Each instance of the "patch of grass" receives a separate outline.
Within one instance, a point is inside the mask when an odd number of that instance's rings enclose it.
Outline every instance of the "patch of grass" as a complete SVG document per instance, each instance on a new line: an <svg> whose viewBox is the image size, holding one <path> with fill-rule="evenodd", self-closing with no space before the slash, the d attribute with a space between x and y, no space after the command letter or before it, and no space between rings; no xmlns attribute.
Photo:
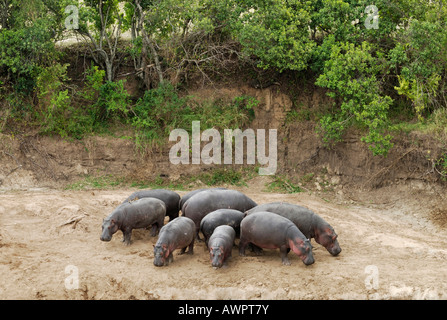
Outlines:
<svg viewBox="0 0 447 320"><path fill-rule="evenodd" d="M100 189L110 189L123 186L125 183L125 179L121 177L116 177L112 175L98 176L96 177L87 175L82 179L76 182L69 184L65 187L65 190L77 190Z"/></svg>
<svg viewBox="0 0 447 320"><path fill-rule="evenodd" d="M141 181L134 181L130 182L130 187L135 188L135 187L139 189L160 189L181 190L185 190L184 183L177 182L173 182L169 180L162 177L158 177L153 180Z"/></svg>
<svg viewBox="0 0 447 320"><path fill-rule="evenodd" d="M390 127L390 130L399 132L408 133L416 131L431 135L436 138L440 142L446 144L447 142L447 108L439 108L433 112L430 116L425 119L417 121L409 122L400 122L395 124Z"/></svg>
<svg viewBox="0 0 447 320"><path fill-rule="evenodd" d="M292 183L289 179L282 176L275 176L274 180L271 182L267 184L267 191L271 192L288 193L298 193L303 191L304 190L297 185Z"/></svg>
<svg viewBox="0 0 447 320"><path fill-rule="evenodd" d="M219 169L214 169L209 172L205 172L198 175L197 178L207 185L209 186L213 186L225 184L228 184L236 186L247 186L246 180L248 179L249 173L250 170L242 168L241 170L236 170L232 168L217 168Z"/></svg>
<svg viewBox="0 0 447 320"><path fill-rule="evenodd" d="M436 160L434 168L441 177L442 180L447 181L447 152L445 152Z"/></svg>
<svg viewBox="0 0 447 320"><path fill-rule="evenodd" d="M301 179L300 179L303 183L307 183L313 180L315 175L314 173L308 173L301 177Z"/></svg>

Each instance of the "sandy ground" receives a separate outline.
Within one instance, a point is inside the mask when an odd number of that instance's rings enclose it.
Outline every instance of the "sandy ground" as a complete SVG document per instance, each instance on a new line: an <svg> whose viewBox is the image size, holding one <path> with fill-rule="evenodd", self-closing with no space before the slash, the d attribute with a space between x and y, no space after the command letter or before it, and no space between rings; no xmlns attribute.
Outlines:
<svg viewBox="0 0 447 320"><path fill-rule="evenodd" d="M261 192L246 187L243 191L259 204L274 201L286 201L307 206L319 214L331 224L338 234L342 252L338 257L331 256L324 248L313 241L315 264L306 267L296 255L288 253L292 266L282 266L278 250L265 250L264 256L256 256L247 250L247 257L239 257L237 247L233 247L233 256L226 267L216 270L212 268L203 242L196 243L193 255L174 255L174 263L160 268L153 265L153 246L158 238L151 238L147 230L134 230L133 245L123 245L121 232L116 233L110 243L99 241L102 220L125 198L135 190L66 191L47 189L8 192L0 194L0 299L447 299L447 229L434 226L418 214L391 208L387 210L355 205L339 205L305 193L287 195ZM80 218L77 223L66 223Z"/></svg>

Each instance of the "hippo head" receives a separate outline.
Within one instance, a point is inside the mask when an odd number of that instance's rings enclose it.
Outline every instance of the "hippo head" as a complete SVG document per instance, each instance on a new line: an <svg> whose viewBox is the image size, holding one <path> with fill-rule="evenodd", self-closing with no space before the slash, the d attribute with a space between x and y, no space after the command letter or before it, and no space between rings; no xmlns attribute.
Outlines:
<svg viewBox="0 0 447 320"><path fill-rule="evenodd" d="M332 227L328 225L327 225L322 228L317 229L315 233L315 241L325 247L330 254L334 256L337 256L341 251L341 249L337 239L338 235L337 235Z"/></svg>
<svg viewBox="0 0 447 320"><path fill-rule="evenodd" d="M224 258L224 253L222 248L220 247L211 247L210 250L210 258L212 265L212 267L217 268L218 268L222 267Z"/></svg>
<svg viewBox="0 0 447 320"><path fill-rule="evenodd" d="M117 224L115 219L105 219L103 220L102 229L102 233L100 239L100 240L105 241L110 241L112 237L112 235L118 231L118 224Z"/></svg>
<svg viewBox="0 0 447 320"><path fill-rule="evenodd" d="M289 240L289 245L292 251L298 255L305 265L310 265L314 263L314 259L312 251L312 246L309 239L303 240L299 238L295 238L294 240Z"/></svg>
<svg viewBox="0 0 447 320"><path fill-rule="evenodd" d="M156 244L154 247L154 265L160 267L166 265L168 265L168 260L169 252L167 244Z"/></svg>

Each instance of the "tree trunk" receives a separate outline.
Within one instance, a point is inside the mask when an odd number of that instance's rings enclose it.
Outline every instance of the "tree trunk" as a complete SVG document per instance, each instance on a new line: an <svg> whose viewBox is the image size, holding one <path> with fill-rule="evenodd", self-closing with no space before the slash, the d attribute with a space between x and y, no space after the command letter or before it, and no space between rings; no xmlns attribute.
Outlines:
<svg viewBox="0 0 447 320"><path fill-rule="evenodd" d="M146 32L143 25L145 14L140 4L140 0L135 0L135 3L139 11L139 15L140 15L138 24L143 38L142 44L143 46L142 50L142 54L146 53L146 56L148 52L147 47L149 47L154 60L155 65L155 69L159 77L159 81L161 84L164 80L163 74L158 54L153 41L149 35ZM144 67L143 72L145 76L143 77L148 78L146 75L148 73L147 66L146 68L147 63L143 63ZM147 57L142 57L144 59Z"/></svg>

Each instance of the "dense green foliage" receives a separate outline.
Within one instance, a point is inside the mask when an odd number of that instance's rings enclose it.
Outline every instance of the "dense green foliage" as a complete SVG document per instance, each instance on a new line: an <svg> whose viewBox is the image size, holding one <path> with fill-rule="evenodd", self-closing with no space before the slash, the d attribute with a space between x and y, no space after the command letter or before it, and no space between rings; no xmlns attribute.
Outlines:
<svg viewBox="0 0 447 320"><path fill-rule="evenodd" d="M278 73L301 74L316 85L326 89L333 102L328 112L320 117L318 132L328 146L341 140L347 127L355 126L363 132L362 139L374 154L386 155L392 145L390 132L391 114L398 114L404 105L411 106L416 121L425 122L433 113L447 113L447 1L406 0L402 1L376 0L372 7L370 1L333 0L94 0L5 0L0 2L0 112L3 130L7 121L25 122L39 127L42 133L78 138L90 133L103 130L112 124L127 123L135 128L137 142L160 140L176 127L190 128L191 120L200 120L203 127L222 126L239 126L247 123L255 103L248 97L240 97L230 103L215 101L196 102L189 97L180 97L179 90L194 75L201 77L204 84L231 71L232 66L243 64ZM58 41L75 35L84 44L93 66L85 71L83 85L75 86L67 76L69 66L57 46ZM131 100L125 88L125 80L115 80L124 62L131 63L146 90L140 98ZM130 32L131 42L120 43L123 32ZM78 23L76 29L66 27L75 19ZM75 5L76 12L66 11L67 5Z"/></svg>
<svg viewBox="0 0 447 320"><path fill-rule="evenodd" d="M192 126L192 121L201 121L201 130L212 128L222 129L227 128L238 128L248 124L254 114L253 109L257 104L256 100L250 97L241 96L235 98L231 103L225 103L218 101L196 102L193 96L185 97L180 97L174 87L168 83L162 83L158 88L146 91L143 97L138 100L133 110L134 116L130 119L132 126L136 128L137 132L136 136L137 144L143 145L147 142L153 141L159 143L163 142L163 138L168 136L171 131L177 128L182 128L191 134Z"/></svg>

